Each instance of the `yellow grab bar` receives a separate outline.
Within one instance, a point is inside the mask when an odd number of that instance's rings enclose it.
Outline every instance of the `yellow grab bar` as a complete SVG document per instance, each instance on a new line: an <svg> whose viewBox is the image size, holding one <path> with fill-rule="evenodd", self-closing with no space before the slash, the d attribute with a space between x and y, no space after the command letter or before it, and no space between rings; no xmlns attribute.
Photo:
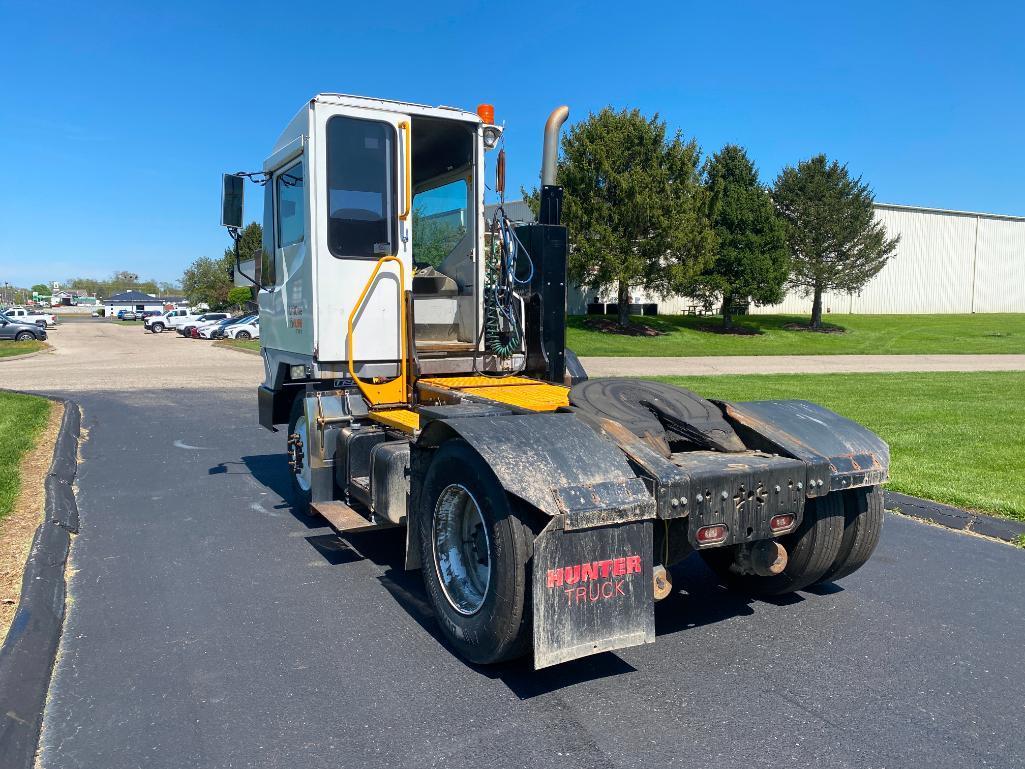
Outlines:
<svg viewBox="0 0 1025 769"><path fill-rule="evenodd" d="M403 211L400 215L400 220L406 220L411 212L412 200L411 152L411 131L409 121L404 121L398 125L403 133L405 164L404 207Z"/></svg>
<svg viewBox="0 0 1025 769"><path fill-rule="evenodd" d="M402 262L397 256L387 255L378 260L363 290L348 317L347 327L348 369L350 375L369 402L371 407L408 404L407 381L407 360L406 317L404 267ZM396 262L398 266L400 322L399 326L400 344L400 368L398 376L385 383L380 384L361 380L355 372L353 355L354 345L354 318L362 306L381 269L388 262Z"/></svg>

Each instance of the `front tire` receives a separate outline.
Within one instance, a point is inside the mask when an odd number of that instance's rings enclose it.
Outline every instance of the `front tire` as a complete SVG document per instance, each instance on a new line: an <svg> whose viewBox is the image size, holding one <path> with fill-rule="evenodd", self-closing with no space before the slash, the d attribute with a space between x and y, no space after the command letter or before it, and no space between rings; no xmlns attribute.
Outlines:
<svg viewBox="0 0 1025 769"><path fill-rule="evenodd" d="M780 574L772 576L742 574L732 571L733 553L731 548L701 551L703 558L726 586L739 592L758 597L776 596L798 591L819 581L834 562L839 551L844 530L844 508L842 495L836 492L807 501L802 522L795 532L777 539L787 549L788 563Z"/></svg>
<svg viewBox="0 0 1025 769"><path fill-rule="evenodd" d="M456 439L445 442L436 452L426 474L417 518L421 561L426 591L447 641L466 659L476 664L491 664L520 657L529 651L531 639L531 591L528 563L532 553L533 534L485 461L464 440Z"/></svg>
<svg viewBox="0 0 1025 769"><path fill-rule="evenodd" d="M240 340L247 340L251 339L251 334L246 331L240 331L235 335L235 339Z"/></svg>
<svg viewBox="0 0 1025 769"><path fill-rule="evenodd" d="M294 467L290 463L288 470L290 475L293 494L293 505L301 514L310 515L311 498L311 472L306 454L309 446L308 430L305 415L305 398L300 394L295 397L290 414L286 455L290 462L299 464L300 472L296 472Z"/></svg>
<svg viewBox="0 0 1025 769"><path fill-rule="evenodd" d="M23 342L35 339L34 333L27 331L23 331L18 333L15 337L15 341Z"/></svg>
<svg viewBox="0 0 1025 769"><path fill-rule="evenodd" d="M163 323L155 323L151 325L151 332L158 334L163 332L165 327Z"/></svg>

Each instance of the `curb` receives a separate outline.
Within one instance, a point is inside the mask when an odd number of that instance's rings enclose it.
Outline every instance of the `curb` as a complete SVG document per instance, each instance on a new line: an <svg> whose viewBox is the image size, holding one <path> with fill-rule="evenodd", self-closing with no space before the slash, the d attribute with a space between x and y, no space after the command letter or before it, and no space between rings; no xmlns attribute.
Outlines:
<svg viewBox="0 0 1025 769"><path fill-rule="evenodd" d="M22 360L48 353L53 353L54 348L46 342L46 346L44 349L38 350L28 353L0 358L0 364L9 361Z"/></svg>
<svg viewBox="0 0 1025 769"><path fill-rule="evenodd" d="M1016 544L1025 533L1025 522L1001 518L980 513L969 512L952 506L895 492L885 491L885 509L890 510L896 508L901 513L908 516L925 520L950 529L966 531Z"/></svg>
<svg viewBox="0 0 1025 769"><path fill-rule="evenodd" d="M36 530L26 565L19 605L6 639L0 650L0 766L11 769L30 769L34 764L50 680L63 626L66 593L65 568L70 548L70 535L78 532L79 518L73 487L77 469L77 453L82 414L76 403L60 398L48 398L64 403L65 409L54 450L54 456L44 482L45 494L45 518Z"/></svg>

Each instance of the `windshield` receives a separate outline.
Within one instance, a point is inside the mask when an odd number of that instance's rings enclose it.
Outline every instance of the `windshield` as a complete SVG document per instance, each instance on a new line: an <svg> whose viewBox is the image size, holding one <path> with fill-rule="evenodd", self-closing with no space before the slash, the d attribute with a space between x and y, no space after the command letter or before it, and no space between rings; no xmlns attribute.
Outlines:
<svg viewBox="0 0 1025 769"><path fill-rule="evenodd" d="M467 228L468 186L465 177L454 181L416 194L413 200L413 262L418 266L438 267L466 234Z"/></svg>

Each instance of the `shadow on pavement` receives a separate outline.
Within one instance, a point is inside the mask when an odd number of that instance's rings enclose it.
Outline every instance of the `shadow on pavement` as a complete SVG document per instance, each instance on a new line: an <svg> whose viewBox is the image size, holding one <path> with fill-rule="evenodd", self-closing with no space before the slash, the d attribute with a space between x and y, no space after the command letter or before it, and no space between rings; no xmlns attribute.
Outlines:
<svg viewBox="0 0 1025 769"><path fill-rule="evenodd" d="M304 538L331 566L339 566L367 559L385 570L377 579L391 596L424 631L449 653L454 655L436 621L419 571L405 571L405 529L394 528L377 532L348 535L345 539L333 532L313 534ZM754 599L730 592L721 586L700 557L693 554L672 569L673 593L655 606L656 636L666 636L753 613ZM491 679L500 680L522 701L576 684L635 672L635 668L611 651L538 671L534 671L529 658L493 666L482 666L466 663L468 667ZM288 501L292 495L291 481L282 453L241 457L241 462L222 462L208 469L209 475L247 473L287 502L280 506L310 529L322 529L327 526L321 519L298 512ZM760 600L778 606L787 606L805 600L797 594ZM841 591L841 587L827 583L808 590L822 596Z"/></svg>

